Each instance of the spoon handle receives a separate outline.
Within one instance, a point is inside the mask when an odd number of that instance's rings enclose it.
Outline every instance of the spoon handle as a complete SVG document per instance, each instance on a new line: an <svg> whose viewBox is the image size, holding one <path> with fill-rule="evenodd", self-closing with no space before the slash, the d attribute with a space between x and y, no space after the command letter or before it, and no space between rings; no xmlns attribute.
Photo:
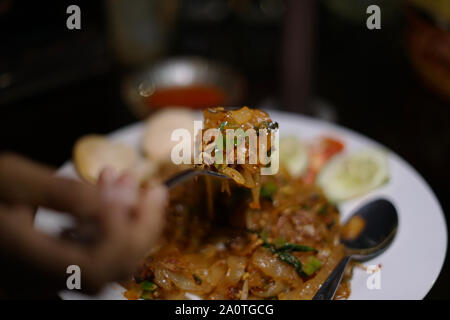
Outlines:
<svg viewBox="0 0 450 320"><path fill-rule="evenodd" d="M351 259L351 256L344 256L326 280L321 286L312 300L332 300L339 285L342 279L345 269L347 265Z"/></svg>

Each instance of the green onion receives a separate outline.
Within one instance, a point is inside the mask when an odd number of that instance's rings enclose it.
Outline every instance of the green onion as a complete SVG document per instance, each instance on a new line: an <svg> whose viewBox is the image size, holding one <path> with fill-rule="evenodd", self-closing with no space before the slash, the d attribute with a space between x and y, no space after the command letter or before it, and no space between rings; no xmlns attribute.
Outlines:
<svg viewBox="0 0 450 320"><path fill-rule="evenodd" d="M221 123L219 127L219 131L222 131L224 127L228 124L228 121L225 121Z"/></svg>
<svg viewBox="0 0 450 320"><path fill-rule="evenodd" d="M300 245L291 243L285 243L280 247L275 250L278 252L282 251L285 252L317 252L317 250L309 246Z"/></svg>
<svg viewBox="0 0 450 320"><path fill-rule="evenodd" d="M259 127L258 130L260 129L264 129L265 128L273 130L278 128L279 126L277 122L273 122L263 121Z"/></svg>
<svg viewBox="0 0 450 320"><path fill-rule="evenodd" d="M158 287L155 283L154 283L150 281L145 281L141 283L141 288L145 291L153 291L159 288Z"/></svg>
<svg viewBox="0 0 450 320"><path fill-rule="evenodd" d="M312 252L317 253L317 250L312 247L308 246L285 242L285 240L281 238L277 238L275 242L275 244L269 243L267 239L268 235L268 233L266 229L263 230L263 231L259 233L259 238L263 240L263 242L262 246L269 249L273 252L272 253L295 252Z"/></svg>
<svg viewBox="0 0 450 320"><path fill-rule="evenodd" d="M158 286L154 283L150 281L145 281L141 283L141 287L143 291L141 297L142 299L147 300L151 300L154 298L153 293L154 291L158 289Z"/></svg>
<svg viewBox="0 0 450 320"><path fill-rule="evenodd" d="M299 259L295 256L289 253L285 252L282 252L277 254L278 259L292 266L297 272L301 277L303 274L303 266Z"/></svg>
<svg viewBox="0 0 450 320"><path fill-rule="evenodd" d="M316 257L312 256L311 256L307 258L306 262L303 267L303 272L308 276L309 276L315 273L322 265L322 264Z"/></svg>
<svg viewBox="0 0 450 320"><path fill-rule="evenodd" d="M267 230L265 229L259 233L259 238L263 240L262 247L267 248L272 254L276 254L278 259L292 266L297 272L301 276L308 276L315 272L319 268L321 267L321 263L314 257L308 258L309 265L306 271L303 270L303 266L300 260L289 252L317 252L317 250L311 247L307 246L301 245L285 242L285 240L279 237L276 241L278 247L274 244L268 242L267 237ZM316 259L310 261L310 258Z"/></svg>

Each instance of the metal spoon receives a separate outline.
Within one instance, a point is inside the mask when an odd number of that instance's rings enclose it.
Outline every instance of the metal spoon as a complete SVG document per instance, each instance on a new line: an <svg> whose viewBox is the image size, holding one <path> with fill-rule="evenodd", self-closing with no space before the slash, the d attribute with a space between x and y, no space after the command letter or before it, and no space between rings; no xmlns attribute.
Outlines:
<svg viewBox="0 0 450 320"><path fill-rule="evenodd" d="M341 260L314 296L312 300L332 300L337 289L341 281L346 267L350 260L366 261L373 258L383 252L389 246L396 234L398 223L398 218L397 211L393 204L389 201L384 199L377 199L366 204L354 213L347 222L356 216L364 219L364 226L360 233L355 238L342 241L346 249L346 255Z"/></svg>

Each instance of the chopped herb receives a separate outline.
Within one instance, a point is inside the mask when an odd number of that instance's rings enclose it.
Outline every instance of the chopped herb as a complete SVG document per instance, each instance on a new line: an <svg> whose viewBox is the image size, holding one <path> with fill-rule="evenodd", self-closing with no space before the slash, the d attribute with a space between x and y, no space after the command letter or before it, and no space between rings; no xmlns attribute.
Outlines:
<svg viewBox="0 0 450 320"><path fill-rule="evenodd" d="M153 291L159 288L158 287L155 283L154 283L150 281L145 281L141 283L141 286L144 291Z"/></svg>
<svg viewBox="0 0 450 320"><path fill-rule="evenodd" d="M287 252L279 252L277 256L279 260L283 261L283 262L287 263L292 266L296 270L298 274L302 276L304 274L303 271L303 266L299 259L295 256Z"/></svg>
<svg viewBox="0 0 450 320"><path fill-rule="evenodd" d="M308 276L309 276L315 273L322 265L322 264L316 257L312 256L311 256L307 258L306 262L303 267L303 272Z"/></svg>
<svg viewBox="0 0 450 320"><path fill-rule="evenodd" d="M299 259L295 256L290 253L293 252L317 252L317 250L312 247L285 242L283 238L278 238L274 244L267 242L267 231L266 229L259 233L259 236L263 241L262 247L267 248L272 254L276 254L277 258L282 261L294 267L294 268L300 276L307 276L311 275L303 271L303 266ZM320 269L321 263L317 268L316 265L317 265L316 261L318 261L315 257L311 257L317 260L315 261L311 261L311 266L309 266L307 271L314 273L319 267ZM278 246L275 245L278 243Z"/></svg>
<svg viewBox="0 0 450 320"><path fill-rule="evenodd" d="M266 229L263 230L263 231L259 233L259 239L260 237L263 241L263 242L262 246L269 249L274 253L293 252L312 252L317 253L317 250L309 246L301 245L287 242L283 239L281 238L277 238L275 242L275 244L269 243L267 239L268 235L268 233ZM256 231L247 230L250 232L254 232Z"/></svg>
<svg viewBox="0 0 450 320"><path fill-rule="evenodd" d="M270 198L277 192L277 188L278 189L276 184L272 182L268 182L263 185L262 185L260 193L262 197L271 199Z"/></svg>
<svg viewBox="0 0 450 320"><path fill-rule="evenodd" d="M202 284L202 280L198 275L194 274L193 273L193 277L196 283L196 284L200 285Z"/></svg>
<svg viewBox="0 0 450 320"><path fill-rule="evenodd" d="M145 281L141 283L142 293L141 298L145 300L150 300L154 299L154 293L158 288L158 286L154 283L150 281Z"/></svg>
<svg viewBox="0 0 450 320"><path fill-rule="evenodd" d="M279 252L281 251L286 252L317 252L317 250L309 246L300 245L291 243L285 243L280 247L275 250Z"/></svg>
<svg viewBox="0 0 450 320"><path fill-rule="evenodd" d="M224 127L228 124L228 121L225 121L221 123L219 127L219 131L222 131Z"/></svg>
<svg viewBox="0 0 450 320"><path fill-rule="evenodd" d="M278 128L279 126L277 122L272 121L272 122L271 122L266 121L262 122L260 127L257 129L263 129L265 128L273 130Z"/></svg>

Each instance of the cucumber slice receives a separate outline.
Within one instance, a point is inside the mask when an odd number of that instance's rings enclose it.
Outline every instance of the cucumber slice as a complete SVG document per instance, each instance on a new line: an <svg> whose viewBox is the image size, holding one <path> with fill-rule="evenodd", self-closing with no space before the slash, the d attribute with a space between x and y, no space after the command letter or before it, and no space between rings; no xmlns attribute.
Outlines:
<svg viewBox="0 0 450 320"><path fill-rule="evenodd" d="M329 200L333 202L339 202L363 195L385 183L389 180L389 172L386 152L379 150L369 149L360 151L350 154L343 154L333 157L321 170L317 179L317 183L322 189Z"/></svg>
<svg viewBox="0 0 450 320"><path fill-rule="evenodd" d="M281 165L284 166L292 177L300 177L306 170L308 166L308 158L309 158L307 146L299 141L295 136L281 137L279 147L280 151L279 156Z"/></svg>

